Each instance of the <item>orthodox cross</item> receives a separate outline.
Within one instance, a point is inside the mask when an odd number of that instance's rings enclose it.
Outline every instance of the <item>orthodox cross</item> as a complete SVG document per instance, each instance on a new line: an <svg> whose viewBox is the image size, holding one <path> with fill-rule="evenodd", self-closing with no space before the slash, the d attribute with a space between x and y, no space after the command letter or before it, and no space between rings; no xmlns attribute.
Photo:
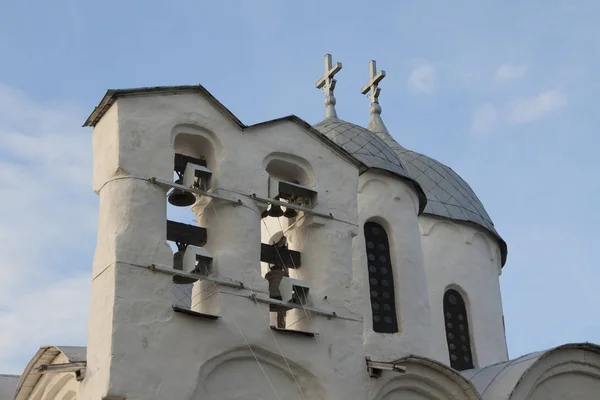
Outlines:
<svg viewBox="0 0 600 400"><path fill-rule="evenodd" d="M335 87L336 81L333 76L342 69L342 64L339 62L332 66L332 54L325 54L325 72L323 76L316 82L316 88L320 89L322 88L326 95L331 96L333 95L333 91Z"/></svg>
<svg viewBox="0 0 600 400"><path fill-rule="evenodd" d="M332 66L332 58L331 54L325 54L325 73L316 83L316 88L323 89L326 96L325 100L326 108L326 117L337 117L335 109L336 100L333 93L337 81L334 78L335 74L339 72L342 68L342 64L339 62Z"/></svg>
<svg viewBox="0 0 600 400"><path fill-rule="evenodd" d="M372 103L378 103L378 98L380 93L380 89L378 88L378 84L386 75L385 71L381 71L377 74L376 66L376 62L372 59L369 64L370 74L370 79L368 83L361 89L361 93L364 94L370 93L368 95Z"/></svg>

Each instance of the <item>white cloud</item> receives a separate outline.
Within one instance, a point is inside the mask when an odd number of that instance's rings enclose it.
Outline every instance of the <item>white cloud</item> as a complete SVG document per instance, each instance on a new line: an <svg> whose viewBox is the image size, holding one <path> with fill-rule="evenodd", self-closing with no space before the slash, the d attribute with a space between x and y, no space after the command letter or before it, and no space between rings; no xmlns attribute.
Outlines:
<svg viewBox="0 0 600 400"><path fill-rule="evenodd" d="M408 79L408 87L411 92L419 94L428 94L432 93L435 89L436 85L436 70L435 66L429 63L424 63L414 68L411 73Z"/></svg>
<svg viewBox="0 0 600 400"><path fill-rule="evenodd" d="M529 122L539 119L566 106L567 104L567 98L560 92L555 90L543 92L534 97L515 100L509 106L508 120L510 123L517 124Z"/></svg>
<svg viewBox="0 0 600 400"><path fill-rule="evenodd" d="M523 64L502 64L497 70L495 76L495 81L502 83L522 78L525 76L528 71L529 67Z"/></svg>
<svg viewBox="0 0 600 400"><path fill-rule="evenodd" d="M46 344L85 345L89 302L92 251L95 243L96 209L96 197L91 188L91 134L79 128L82 116L63 106L40 104L27 99L23 94L9 87L0 85L0 136L2 140L0 151L0 264L0 324L4 332L0 336L0 373L21 373L26 363L39 347Z"/></svg>
<svg viewBox="0 0 600 400"><path fill-rule="evenodd" d="M471 130L476 133L485 133L491 130L493 126L497 121L497 109L495 105L491 103L485 103L476 108L472 117Z"/></svg>

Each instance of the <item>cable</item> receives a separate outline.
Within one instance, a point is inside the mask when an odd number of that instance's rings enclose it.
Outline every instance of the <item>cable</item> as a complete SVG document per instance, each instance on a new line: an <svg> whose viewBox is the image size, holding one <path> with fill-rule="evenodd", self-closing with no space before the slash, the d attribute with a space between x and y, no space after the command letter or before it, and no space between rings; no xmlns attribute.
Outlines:
<svg viewBox="0 0 600 400"><path fill-rule="evenodd" d="M100 187L97 192L100 193L101 190L109 183L113 181L121 180L126 179L135 179L139 180L148 181L148 178L139 177L135 176L116 176L118 177L114 177L104 182Z"/></svg>
<svg viewBox="0 0 600 400"><path fill-rule="evenodd" d="M301 394L304 400L308 400L307 399L301 387L301 386L291 368L282 350L271 329L269 327L269 331L281 355ZM211 207L212 206L218 221L221 226L221 222L219 214L213 202L211 202ZM266 378L268 379L271 386L279 398L279 396L274 387L271 383L266 373L263 368ZM234 318L234 321L243 337L243 334L237 323ZM213 284L216 290L220 292L215 282L213 280ZM259 308L258 307L258 302L254 299L255 307ZM254 290L250 287L250 292L254 295ZM255 356L256 361L260 364L257 357ZM269 319L266 321L270 324ZM250 209L250 207L244 206Z"/></svg>
<svg viewBox="0 0 600 400"><path fill-rule="evenodd" d="M310 325L312 326L312 320L310 316L308 311L305 309L304 304L300 300L300 304L305 315L308 320ZM269 237L273 237L272 236L264 219L262 221L265 228ZM275 247L276 252L279 258L283 261L283 259L281 256L277 247ZM277 217L277 219L280 225L281 229L282 233L283 232L283 228L279 219L279 217ZM292 257L291 259L292 263L292 265L296 271L296 267ZM317 342L319 341L317 336L313 336ZM312 285L309 280L309 283L312 287Z"/></svg>

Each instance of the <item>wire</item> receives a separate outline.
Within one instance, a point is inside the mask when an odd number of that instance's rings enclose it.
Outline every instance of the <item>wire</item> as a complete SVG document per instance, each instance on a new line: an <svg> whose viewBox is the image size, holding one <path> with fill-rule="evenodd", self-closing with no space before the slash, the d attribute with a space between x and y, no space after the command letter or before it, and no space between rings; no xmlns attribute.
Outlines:
<svg viewBox="0 0 600 400"><path fill-rule="evenodd" d="M97 192L100 193L103 188L109 183L113 181L128 179L135 179L139 180L148 181L148 178L139 177L135 176L116 176L118 177L114 177L104 182L100 187Z"/></svg>
<svg viewBox="0 0 600 400"><path fill-rule="evenodd" d="M269 385L274 392L278 400L282 400L281 396L278 393L273 384L266 371L262 365L243 332L237 320L232 313L231 317L239 333L242 337L245 343L262 372L266 379ZM219 288L215 281L211 281L216 291L221 298L222 294ZM220 225L220 218L215 206L213 202L210 202L213 208ZM200 302L209 298L213 296L211 295L203 299L200 299ZM197 295L198 296L207 289L205 289L200 291ZM198 215L198 219L199 218L202 214Z"/></svg>
<svg viewBox="0 0 600 400"><path fill-rule="evenodd" d="M302 309L310 325L312 326L312 320L310 316L308 311L305 309L304 305L301 300L300 303L301 307L302 305ZM273 237L272 236L264 219L262 221L265 228L269 237ZM275 247L276 252L278 256L282 261L283 263L283 259L280 254L278 248L279 247ZM290 258L295 271L296 270L296 266L294 262L293 258L290 257ZM278 216L277 219L281 228L282 233L283 231L283 227L279 218ZM319 341L317 336L313 336L317 342ZM309 280L309 285L313 286L312 285L311 282Z"/></svg>
<svg viewBox="0 0 600 400"><path fill-rule="evenodd" d="M271 329L269 327L269 331L275 343L277 348L281 355L301 394L304 400L308 400L307 399L301 387L301 386L291 368L282 350ZM221 222L219 214L213 202L211 202L211 207L212 206L218 221L221 226ZM275 389L261 365L261 368L265 374L265 376L278 397L277 391ZM234 321L243 337L243 334L237 323L234 318ZM220 292L215 282L213 281L216 290ZM254 290L250 287L250 292L254 295ZM255 305L259 310L257 301L255 298ZM256 361L260 364L257 357L255 356ZM270 326L269 318L266 319ZM250 207L246 206L244 207L251 209ZM244 340L247 342L244 336Z"/></svg>

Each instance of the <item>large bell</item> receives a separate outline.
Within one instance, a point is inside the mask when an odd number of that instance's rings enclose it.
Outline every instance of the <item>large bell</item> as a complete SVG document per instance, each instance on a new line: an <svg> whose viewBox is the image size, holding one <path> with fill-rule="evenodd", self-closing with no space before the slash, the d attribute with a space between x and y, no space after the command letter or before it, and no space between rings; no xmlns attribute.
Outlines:
<svg viewBox="0 0 600 400"><path fill-rule="evenodd" d="M284 211L282 210L281 206L275 204L271 204L269 205L268 214L269 216L278 218L284 215Z"/></svg>
<svg viewBox="0 0 600 400"><path fill-rule="evenodd" d="M283 215L283 216L289 219L296 218L298 214L297 210L287 207L286 206L286 210Z"/></svg>
<svg viewBox="0 0 600 400"><path fill-rule="evenodd" d="M178 251L174 254L173 261L173 268L177 270L183 270L183 260L185 251ZM178 275L173 275L173 283L178 284L192 284L198 280Z"/></svg>
<svg viewBox="0 0 600 400"><path fill-rule="evenodd" d="M181 207L192 206L196 201L196 197L192 193L177 189L174 189L168 197L168 202L175 206ZM183 180L180 178L174 183L178 184L182 184Z"/></svg>

